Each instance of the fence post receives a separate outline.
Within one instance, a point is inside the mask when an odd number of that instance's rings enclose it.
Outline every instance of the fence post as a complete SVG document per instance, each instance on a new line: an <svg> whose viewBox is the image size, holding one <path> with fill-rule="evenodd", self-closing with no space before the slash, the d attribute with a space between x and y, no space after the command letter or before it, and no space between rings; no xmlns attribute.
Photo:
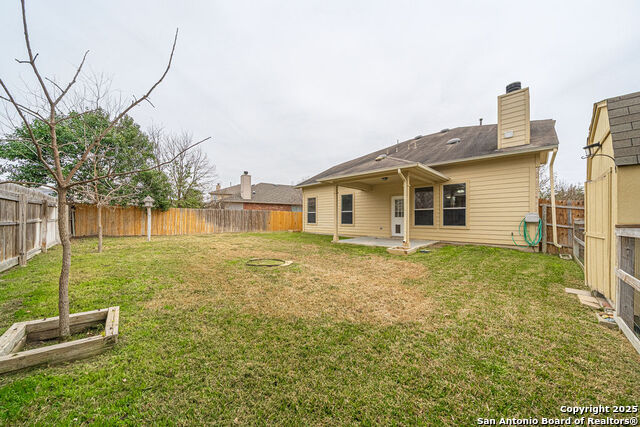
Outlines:
<svg viewBox="0 0 640 427"><path fill-rule="evenodd" d="M19 256L19 266L26 266L27 262L26 235L26 225L27 220L26 216L27 210L27 194L19 194L18 209L18 234Z"/></svg>
<svg viewBox="0 0 640 427"><path fill-rule="evenodd" d="M541 240L542 244L542 252L545 253L547 252L547 206L543 204L542 211L542 238Z"/></svg>
<svg viewBox="0 0 640 427"><path fill-rule="evenodd" d="M576 238L576 224L577 223L573 222L572 227L573 234L572 238L573 256L575 259L579 259L579 251L578 244Z"/></svg>
<svg viewBox="0 0 640 427"><path fill-rule="evenodd" d="M47 250L47 244L48 222L48 202L46 198L42 201L41 215L40 213L41 219L40 229L41 245L41 252L46 254Z"/></svg>

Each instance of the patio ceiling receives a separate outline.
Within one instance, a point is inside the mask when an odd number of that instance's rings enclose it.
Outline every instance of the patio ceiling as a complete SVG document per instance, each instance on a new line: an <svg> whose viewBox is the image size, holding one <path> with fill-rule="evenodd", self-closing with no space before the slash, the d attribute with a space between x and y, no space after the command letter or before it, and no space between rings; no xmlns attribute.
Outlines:
<svg viewBox="0 0 640 427"><path fill-rule="evenodd" d="M322 183L339 185L345 187L358 189L366 191L371 191L373 185L395 183L401 184L402 181L397 172L400 171L404 174L410 173L412 185L430 184L449 181L448 177L434 169L419 163L406 164L407 165L377 169L364 172L359 172L354 174L330 176L317 180Z"/></svg>

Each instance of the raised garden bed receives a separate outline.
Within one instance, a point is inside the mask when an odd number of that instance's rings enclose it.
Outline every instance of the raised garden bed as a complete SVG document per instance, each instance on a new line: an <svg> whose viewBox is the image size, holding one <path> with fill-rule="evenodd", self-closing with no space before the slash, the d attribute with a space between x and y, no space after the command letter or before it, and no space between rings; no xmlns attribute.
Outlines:
<svg viewBox="0 0 640 427"><path fill-rule="evenodd" d="M98 335L45 346L24 351L20 351L27 343L51 340L58 338L58 317L14 323L0 338L0 374L38 365L56 363L89 357L105 351L116 343L118 335L119 306L73 314L70 315L70 330L72 334L79 333L93 327L104 325L104 332Z"/></svg>

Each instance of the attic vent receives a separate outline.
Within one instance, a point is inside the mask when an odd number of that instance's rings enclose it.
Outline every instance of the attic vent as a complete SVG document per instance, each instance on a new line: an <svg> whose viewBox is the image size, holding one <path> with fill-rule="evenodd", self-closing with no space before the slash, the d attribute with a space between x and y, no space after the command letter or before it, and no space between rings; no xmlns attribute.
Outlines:
<svg viewBox="0 0 640 427"><path fill-rule="evenodd" d="M441 133L445 133L449 131L451 129L447 128L445 128L440 131Z"/></svg>
<svg viewBox="0 0 640 427"><path fill-rule="evenodd" d="M462 140L459 138L453 138L449 140L448 139L447 144L451 145L454 144L461 142L460 141Z"/></svg>
<svg viewBox="0 0 640 427"><path fill-rule="evenodd" d="M422 135L418 135L413 138L415 140L422 138Z"/></svg>
<svg viewBox="0 0 640 427"><path fill-rule="evenodd" d="M387 156L386 154L382 154L378 156L375 159L375 161L380 161L386 158Z"/></svg>

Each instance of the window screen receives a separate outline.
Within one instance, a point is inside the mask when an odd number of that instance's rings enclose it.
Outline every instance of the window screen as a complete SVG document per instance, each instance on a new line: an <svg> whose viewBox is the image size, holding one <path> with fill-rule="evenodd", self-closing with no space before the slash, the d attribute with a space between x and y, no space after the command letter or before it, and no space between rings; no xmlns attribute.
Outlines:
<svg viewBox="0 0 640 427"><path fill-rule="evenodd" d="M313 198L308 198L307 201L307 223L314 224L316 223L316 199L315 197Z"/></svg>
<svg viewBox="0 0 640 427"><path fill-rule="evenodd" d="M349 225L349 224L353 224L353 194L346 194L341 196L341 223Z"/></svg>
<svg viewBox="0 0 640 427"><path fill-rule="evenodd" d="M452 184L443 186L443 225L448 226L466 226L466 184L462 183L463 184Z"/></svg>
<svg viewBox="0 0 640 427"><path fill-rule="evenodd" d="M434 218L433 211L434 204L433 191L433 187L415 188L414 207L414 221L415 225L433 225Z"/></svg>

